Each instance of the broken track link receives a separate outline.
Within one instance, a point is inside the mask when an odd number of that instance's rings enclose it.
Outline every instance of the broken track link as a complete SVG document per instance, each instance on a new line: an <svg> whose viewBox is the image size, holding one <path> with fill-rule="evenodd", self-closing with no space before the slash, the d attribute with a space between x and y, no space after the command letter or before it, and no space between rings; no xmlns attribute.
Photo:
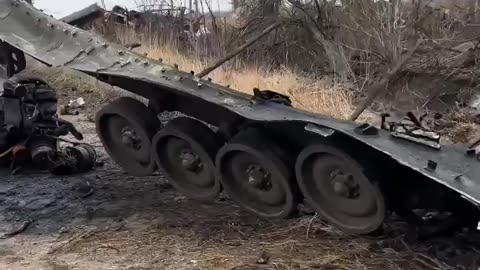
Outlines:
<svg viewBox="0 0 480 270"><path fill-rule="evenodd" d="M221 180L225 190L239 205L261 217L270 218L284 218L292 216L296 211L299 199L298 189L294 179L292 166L288 161L288 154L277 144L270 140L258 130L250 128L241 132L219 150L216 159L217 175Z"/></svg>
<svg viewBox="0 0 480 270"><path fill-rule="evenodd" d="M121 97L102 108L96 115L96 125L97 133L105 149L115 162L121 166L128 173L135 176L146 176L152 174L156 168L156 164L151 154L152 142L152 138L162 126L156 115L142 103L135 99L127 97Z"/></svg>
<svg viewBox="0 0 480 270"><path fill-rule="evenodd" d="M181 117L172 120L161 130L153 137L153 154L158 167L163 174L167 177L172 185L183 194L192 199L206 202L213 201L222 189L221 183L215 176L215 156L224 141L208 127L199 121L188 117Z"/></svg>
<svg viewBox="0 0 480 270"><path fill-rule="evenodd" d="M332 146L318 143L314 143L306 147L299 155L296 164L296 178L303 195L316 211L333 225L345 232L353 234L368 234L376 232L381 229L386 213L385 200L381 189L365 175L363 167L346 153Z"/></svg>

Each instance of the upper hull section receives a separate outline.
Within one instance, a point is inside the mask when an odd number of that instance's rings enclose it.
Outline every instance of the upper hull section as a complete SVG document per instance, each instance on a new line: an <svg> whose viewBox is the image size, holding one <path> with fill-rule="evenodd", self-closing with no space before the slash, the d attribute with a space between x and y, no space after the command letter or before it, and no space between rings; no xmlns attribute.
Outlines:
<svg viewBox="0 0 480 270"><path fill-rule="evenodd" d="M250 96L207 81L195 79L191 74L179 71L158 61L136 54L119 45L110 43L100 37L56 20L37 10L25 2L17 0L0 0L0 39L18 48L27 54L51 66L71 68L96 76L108 76L112 85L119 85L118 81L126 82L119 86L148 98L156 96L156 91L174 91L213 103L243 117L258 121L293 121L303 123L308 130L315 133L315 126L326 127L349 136L387 155L401 164L411 168L436 181L458 192L471 201L480 204L480 169L478 160L466 156L466 148L457 146L443 146L441 150L436 150L394 138L387 132L380 130L377 136L365 136L354 132L356 124L302 111L278 104L251 102ZM426 169L428 160L438 163L436 170L432 171ZM140 80L152 86L147 89L139 89L135 82Z"/></svg>

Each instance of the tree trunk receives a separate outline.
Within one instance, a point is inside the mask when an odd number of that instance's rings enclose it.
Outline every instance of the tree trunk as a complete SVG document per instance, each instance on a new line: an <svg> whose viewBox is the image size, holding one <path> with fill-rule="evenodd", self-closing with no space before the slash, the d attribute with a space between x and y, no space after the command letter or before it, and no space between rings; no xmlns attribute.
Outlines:
<svg viewBox="0 0 480 270"><path fill-rule="evenodd" d="M307 14L304 18L304 24L307 28L307 29L311 34L316 43L322 47L327 58L330 66L334 73L338 75L342 81L346 82L348 79L349 69L349 65L343 51L341 47L336 44L333 40L326 39L324 35Z"/></svg>
<svg viewBox="0 0 480 270"><path fill-rule="evenodd" d="M201 78L205 76L220 66L246 49L252 45L258 40L269 33L273 30L282 25L282 22L278 22L271 25L265 29L259 34L241 46L236 49L226 56L218 61L202 70L201 72L197 74L197 77Z"/></svg>
<svg viewBox="0 0 480 270"><path fill-rule="evenodd" d="M418 39L412 47L402 56L401 56L391 64L391 66L388 70L383 73L382 78L379 82L371 86L368 90L366 99L361 102L350 117L349 120L354 121L360 116L367 107L371 105L376 98L382 91L386 89L388 83L398 72L403 66L411 57L415 51L416 51L422 40Z"/></svg>
<svg viewBox="0 0 480 270"><path fill-rule="evenodd" d="M330 67L334 73L338 75L342 81L346 82L348 79L349 69L349 65L347 62L342 48L331 41L324 40L321 42L317 41L323 48L325 55L327 56Z"/></svg>

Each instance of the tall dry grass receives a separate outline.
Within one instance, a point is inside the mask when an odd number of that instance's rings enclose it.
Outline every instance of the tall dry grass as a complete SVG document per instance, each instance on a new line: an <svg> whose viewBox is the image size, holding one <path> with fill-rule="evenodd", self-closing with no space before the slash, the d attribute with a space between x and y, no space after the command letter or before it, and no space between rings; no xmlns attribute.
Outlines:
<svg viewBox="0 0 480 270"><path fill-rule="evenodd" d="M241 59L232 59L229 64L219 68L208 75L215 82L222 85L228 85L232 88L250 94L254 88L273 90L291 97L294 106L301 109L342 119L347 119L353 111L352 94L333 79L320 79L306 76L287 68L273 70L269 67L261 64L249 65L242 63ZM170 36L163 36L150 33L148 31L136 32L131 29L118 26L115 30L115 37L124 44L138 42L143 45L137 51L141 53L145 53L152 59L162 58L164 62L171 65L177 64L181 70L198 72L208 65L208 62L215 59L202 59L201 55L206 54L197 49L186 54L178 49L178 41Z"/></svg>

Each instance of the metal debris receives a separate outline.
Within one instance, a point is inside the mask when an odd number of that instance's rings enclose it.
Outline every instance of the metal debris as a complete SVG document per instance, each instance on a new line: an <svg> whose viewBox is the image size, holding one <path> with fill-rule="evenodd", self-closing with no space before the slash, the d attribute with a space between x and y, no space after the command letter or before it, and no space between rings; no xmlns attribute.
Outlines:
<svg viewBox="0 0 480 270"><path fill-rule="evenodd" d="M289 106L293 105L291 100L288 96L269 90L261 90L257 88L254 88L253 90L254 96L253 94L252 100L257 101L267 101Z"/></svg>
<svg viewBox="0 0 480 270"><path fill-rule="evenodd" d="M83 98L81 97L79 98L78 98L74 100L70 100L67 106L68 106L68 108L74 109L78 108L83 107L84 104L85 106L85 102Z"/></svg>
<svg viewBox="0 0 480 270"><path fill-rule="evenodd" d="M422 121L426 115L424 115L418 119L412 112L408 112L406 116L397 122L390 122L386 119L391 115L387 114L382 114L382 121L381 125L382 129L386 130L391 132L394 137L411 141L416 143L421 144L437 149L441 148L440 140L441 138L440 134L437 133L428 129L422 125Z"/></svg>

